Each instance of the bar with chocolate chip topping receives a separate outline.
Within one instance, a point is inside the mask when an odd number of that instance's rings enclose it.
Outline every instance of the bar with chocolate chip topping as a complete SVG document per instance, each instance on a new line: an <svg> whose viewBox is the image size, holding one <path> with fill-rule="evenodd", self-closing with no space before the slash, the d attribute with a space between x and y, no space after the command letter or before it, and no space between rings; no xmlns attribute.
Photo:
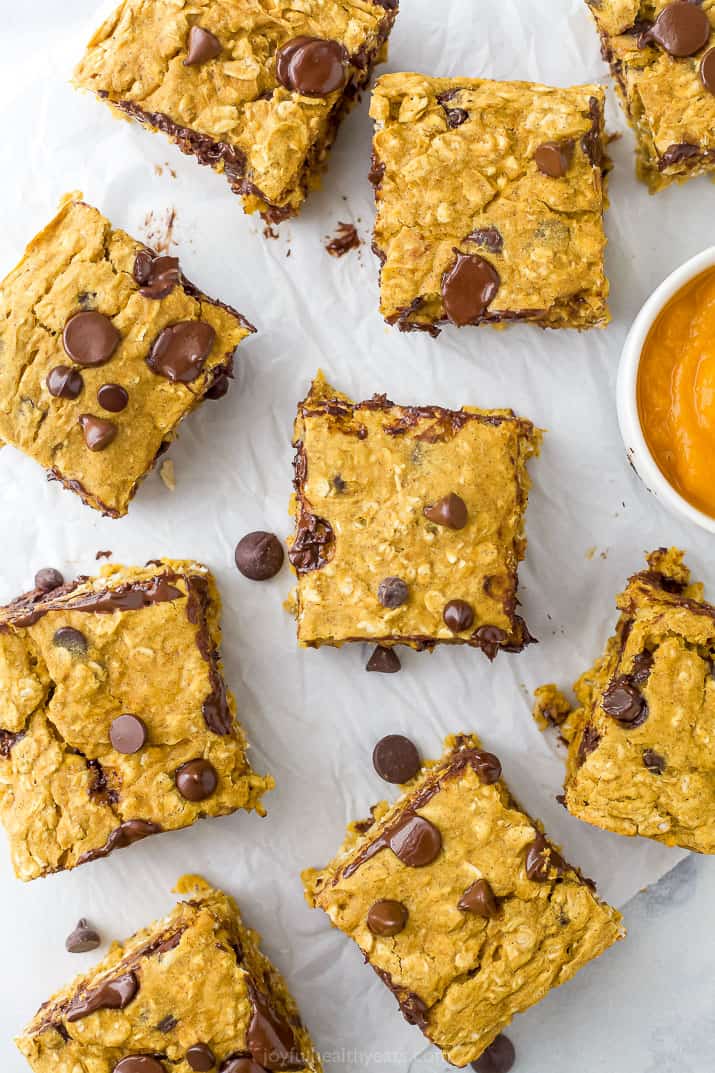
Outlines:
<svg viewBox="0 0 715 1073"><path fill-rule="evenodd" d="M609 288L604 269L605 177L609 167L603 124L604 90L595 84L562 89L522 82L499 82L466 78L435 78L413 73L393 73L378 79L369 111L376 124L371 174L377 207L373 248L381 262L380 287L382 316L403 331L424 330L435 336L446 321L458 326L523 320L551 328L587 328L605 325L610 318L606 302Z"/></svg>
<svg viewBox="0 0 715 1073"><path fill-rule="evenodd" d="M634 575L617 601L621 615L604 654L574 685L578 705L558 727L569 743L564 799L565 807L579 819L622 835L640 835L702 853L715 854L715 760L712 744L715 739L715 607L703 600L702 584L692 584L680 550L662 548L648 555L648 569ZM571 706L552 683L537 690L537 708L570 711Z"/></svg>
<svg viewBox="0 0 715 1073"><path fill-rule="evenodd" d="M715 0L586 0L601 37L603 57L610 65L619 99L636 136L637 173L654 194L675 181L681 182L703 173L715 171Z"/></svg>
<svg viewBox="0 0 715 1073"><path fill-rule="evenodd" d="M321 1073L321 1063L283 978L259 948L260 937L243 923L235 901L197 876L185 876L176 887L178 893L190 896L169 914L122 943L115 943L107 957L44 1003L16 1043L35 1073L76 1073L79 1069L100 1073L188 1073L214 1070L223 1073L262 1073L269 1071Z"/></svg>
<svg viewBox="0 0 715 1073"><path fill-rule="evenodd" d="M272 777L255 774L247 760L245 735L235 716L235 701L225 686L220 651L220 597L208 568L191 561L158 560L143 569L107 564L96 578L81 577L50 590L35 588L0 610L0 680L4 689L0 720L0 818L7 832L16 876L29 880L94 860L152 834L187 827L203 816L221 816L242 808L265 814L260 798L274 786Z"/></svg>
<svg viewBox="0 0 715 1073"><path fill-rule="evenodd" d="M421 651L443 643L477 646L492 660L499 650L518 651L533 640L517 610L517 568L527 546L522 530L530 484L525 464L539 450L541 431L511 411L398 406L381 395L357 404L331 387L320 373L299 408L295 426L295 532L288 555L297 576L295 607L299 643L303 646L340 645L353 640L380 645L370 670L395 670L393 645L406 645Z"/></svg>
<svg viewBox="0 0 715 1073"><path fill-rule="evenodd" d="M316 186L342 119L370 78L374 65L385 58L387 41L397 14L398 0L306 0L289 6L276 0L195 0L190 6L170 0L125 0L97 31L75 73L75 84L96 94L119 113L167 135L181 150L224 175L248 212L259 211L268 222L277 223L297 213L309 191Z"/></svg>
<svg viewBox="0 0 715 1073"><path fill-rule="evenodd" d="M158 255L122 231L115 230L100 212L71 195L63 202L55 219L31 241L22 260L0 285L0 440L21 450L47 469L48 476L78 494L86 504L113 518L125 514L139 484L176 435L179 424L203 399L221 397L232 371L234 350L254 329L237 311L203 294L181 274L178 258Z"/></svg>
<svg viewBox="0 0 715 1073"><path fill-rule="evenodd" d="M366 960L393 993L404 1016L442 1050L446 1061L461 1067L476 1060L517 1013L527 1009L622 937L621 915L597 898L592 884L570 865L513 799L502 778L499 759L484 750L474 734L447 738L445 755L435 764L426 763L403 789L403 794L392 806L383 801L372 808L370 819L351 824L344 844L328 866L303 872L307 902L329 914L330 922L358 944Z"/></svg>

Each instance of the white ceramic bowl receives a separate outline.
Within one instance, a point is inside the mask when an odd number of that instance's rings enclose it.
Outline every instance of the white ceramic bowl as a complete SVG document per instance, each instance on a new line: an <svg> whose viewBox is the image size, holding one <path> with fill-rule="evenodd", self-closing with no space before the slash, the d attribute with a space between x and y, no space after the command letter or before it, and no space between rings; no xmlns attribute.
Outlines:
<svg viewBox="0 0 715 1073"><path fill-rule="evenodd" d="M711 533L715 533L715 519L697 509L678 493L661 471L647 445L640 423L637 400L637 377L642 350L651 328L664 307L687 283L715 265L715 245L694 257L673 272L653 293L640 310L626 338L620 361L616 392L618 419L629 462L648 490L674 513Z"/></svg>

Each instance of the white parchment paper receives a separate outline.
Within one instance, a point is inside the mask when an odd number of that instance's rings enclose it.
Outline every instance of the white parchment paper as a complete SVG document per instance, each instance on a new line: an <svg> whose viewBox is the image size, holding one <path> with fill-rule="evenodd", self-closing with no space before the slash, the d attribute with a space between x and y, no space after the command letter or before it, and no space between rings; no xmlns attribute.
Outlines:
<svg viewBox="0 0 715 1073"><path fill-rule="evenodd" d="M570 818L554 800L561 787L562 757L555 742L537 731L530 717L530 692L545 680L568 685L599 653L615 619L613 599L648 548L673 542L688 549L690 566L713 588L712 539L675 521L648 495L627 466L617 428L613 392L620 347L631 319L654 286L679 263L712 242L712 187L703 179L652 197L634 179L631 134L614 143L608 257L614 323L604 331L543 333L535 328L445 330L438 341L385 328L377 312L377 264L368 247L373 210L368 171L371 131L365 99L344 125L321 193L313 196L299 221L282 225L278 240L264 240L260 220L246 217L222 180L139 127L113 121L106 108L69 88L68 75L105 7L88 0L38 0L23 6L0 0L0 274L5 275L66 190L80 190L118 226L150 241L170 237L188 278L242 310L260 332L239 350L236 382L228 399L206 405L188 421L171 453L179 483L172 494L155 475L147 479L125 520L104 520L44 477L37 465L10 448L0 451L0 602L30 587L36 568L53 564L67 575L94 572L97 549L111 549L117 562L141 562L160 555L197 557L215 570L224 598L225 660L258 771L271 770L277 781L266 819L240 814L155 838L74 872L23 885L14 879L4 847L0 853L0 909L3 937L0 1067L8 1073L25 1068L10 1040L48 994L97 957L66 955L63 940L80 915L88 916L110 941L168 911L171 887L182 872L197 871L238 896L247 920L264 934L265 948L285 973L331 1071L383 1065L393 1073L444 1068L441 1056L401 1019L392 997L361 962L360 952L303 903L299 871L330 859L350 818L361 816L386 790L369 763L373 742L388 731L410 734L427 756L436 756L445 733L474 728L500 757L517 796L609 898L619 905L678 863L680 851L605 834ZM282 602L292 583L288 569L265 586L243 580L232 565L233 546L254 527L288 533L292 421L296 404L320 365L339 388L360 399L383 390L398 402L510 406L549 430L541 457L531 467L534 483L528 514L529 549L519 589L527 622L541 643L518 656L500 656L492 667L478 651L444 649L431 656L406 653L398 676L366 675L363 647L300 652ZM403 0L386 69L538 80L560 85L608 78L583 0ZM354 222L365 244L338 262L323 250L338 221ZM608 123L614 131L625 126L612 98Z"/></svg>

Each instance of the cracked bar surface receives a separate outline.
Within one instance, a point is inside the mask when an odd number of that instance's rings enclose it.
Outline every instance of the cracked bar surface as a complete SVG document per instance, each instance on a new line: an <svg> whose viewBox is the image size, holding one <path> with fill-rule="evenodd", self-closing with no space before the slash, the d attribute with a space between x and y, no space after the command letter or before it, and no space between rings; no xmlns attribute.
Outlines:
<svg viewBox="0 0 715 1073"><path fill-rule="evenodd" d="M197 406L220 379L231 375L234 350L254 329L237 311L207 297L182 276L176 259L158 258L146 246L117 230L96 209L72 197L66 200L54 220L31 241L21 262L0 285L0 439L26 453L94 509L114 518L125 514L138 485L176 435L181 420ZM184 380L172 380L165 370L150 367L147 360L164 330L179 322L199 326L213 341L190 369L178 370ZM108 360L95 364L82 364L66 350L63 333L74 316L100 313L100 322L118 341ZM134 274L138 258L163 265L168 274L162 297L146 297ZM91 440L92 428L106 434L103 441ZM61 396L52 378L65 378ZM108 410L103 389L111 388Z"/></svg>
<svg viewBox="0 0 715 1073"><path fill-rule="evenodd" d="M244 732L235 717L235 701L223 683L220 653L220 598L210 571L195 562L164 560L143 568L106 565L97 579L80 578L48 593L35 589L0 610L0 680L4 704L0 720L0 817L8 835L17 878L29 880L104 856L147 835L188 826L204 815L225 815L240 808L265 814L260 797L274 786L272 777L257 775L248 764Z"/></svg>
<svg viewBox="0 0 715 1073"><path fill-rule="evenodd" d="M75 1073L80 1069L100 1073L113 1073L125 1058L136 1060L125 1065L151 1073L191 1073L196 1070L304 1070L308 1073L321 1073L321 1063L282 976L259 949L260 935L245 926L234 900L195 875L181 878L176 892L190 896L166 916L122 943L114 943L110 954L90 971L78 977L44 1004L16 1042L35 1073ZM121 996L122 1006L106 1002L113 989Z"/></svg>
<svg viewBox="0 0 715 1073"><path fill-rule="evenodd" d="M328 866L303 872L307 902L327 913L332 924L358 943L368 962L394 994L404 1016L442 1050L447 1061L462 1067L478 1058L515 1014L532 1005L623 936L620 915L596 897L589 881L565 861L536 824L516 804L502 779L498 758L484 752L476 735L461 735L447 739L445 755L435 764L425 764L392 806L383 801L371 809L371 818L351 824L344 844ZM402 906L403 926L384 935L374 926L375 907L386 900ZM401 845L393 836L416 818L423 831Z"/></svg>
<svg viewBox="0 0 715 1073"><path fill-rule="evenodd" d="M309 190L319 185L319 176L341 121L370 77L375 64L385 58L387 40L397 14L398 0L307 0L297 5L277 0L199 0L189 5L179 0L125 0L94 36L74 75L77 87L91 90L118 112L166 134L184 152L223 174L234 192L242 197L246 212L258 211L273 224L297 213ZM281 49L305 37L335 43L343 58L343 78L310 88L279 77ZM191 63L191 34L208 33L213 39L212 54Z"/></svg>
<svg viewBox="0 0 715 1073"><path fill-rule="evenodd" d="M618 96L636 137L636 167L638 176L655 193L674 182L682 182L700 174L715 171L715 53L709 56L712 74L708 86L701 76L703 59L715 45L715 0L693 0L711 23L710 40L690 56L673 56L655 42L644 39L656 20L671 3L667 0L586 0L600 35L603 58L610 66Z"/></svg>
<svg viewBox="0 0 715 1073"><path fill-rule="evenodd" d="M715 677L715 607L703 600L702 584L692 584L680 550L660 549L648 555L648 569L633 576L616 602L621 614L614 634L608 641L604 655L574 684L578 705L558 728L569 743L564 802L572 814L589 823L626 836L643 836L703 853L715 854ZM537 691L537 711L572 709L552 683Z"/></svg>
<svg viewBox="0 0 715 1073"><path fill-rule="evenodd" d="M604 90L595 84L560 90L537 84L462 78L433 78L412 72L381 76L373 92L370 113L376 125L371 175L377 206L373 248L381 261L380 306L384 318L404 331L425 330L434 335L447 320L462 325L525 320L546 327L590 328L608 323L608 287L603 264L605 240L602 217L605 205L605 176L609 166L603 129ZM450 275L461 255L479 262L491 281L479 302L479 278L472 288L471 304L456 314L450 302Z"/></svg>
<svg viewBox="0 0 715 1073"><path fill-rule="evenodd" d="M532 640L517 610L517 568L526 548L523 526L530 482L525 464L539 450L541 431L511 411L398 406L381 395L357 404L330 386L320 372L299 407L293 436L296 449L294 512L297 527L288 554L298 577L295 608L299 643L304 646L339 645L351 641L370 641L389 648L400 643L421 650L440 643L465 644L482 649L492 660L499 650L518 651ZM460 501L463 516L451 521L460 529L433 520L424 513L451 495ZM447 605L456 601L472 610L463 621L446 625ZM392 592L399 591L405 597L396 604Z"/></svg>

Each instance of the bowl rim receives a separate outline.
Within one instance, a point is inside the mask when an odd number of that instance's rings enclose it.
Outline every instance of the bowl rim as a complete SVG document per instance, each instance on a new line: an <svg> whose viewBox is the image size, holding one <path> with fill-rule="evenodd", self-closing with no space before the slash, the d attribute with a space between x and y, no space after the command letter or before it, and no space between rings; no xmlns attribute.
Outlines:
<svg viewBox="0 0 715 1073"><path fill-rule="evenodd" d="M674 296L689 283L709 269L715 267L715 244L688 260L669 274L644 303L632 324L622 348L617 381L617 410L619 425L629 461L646 486L673 511L706 531L715 534L715 518L703 512L694 506L677 491L664 475L647 444L640 420L637 397L637 379L643 348L650 331L661 312Z"/></svg>

